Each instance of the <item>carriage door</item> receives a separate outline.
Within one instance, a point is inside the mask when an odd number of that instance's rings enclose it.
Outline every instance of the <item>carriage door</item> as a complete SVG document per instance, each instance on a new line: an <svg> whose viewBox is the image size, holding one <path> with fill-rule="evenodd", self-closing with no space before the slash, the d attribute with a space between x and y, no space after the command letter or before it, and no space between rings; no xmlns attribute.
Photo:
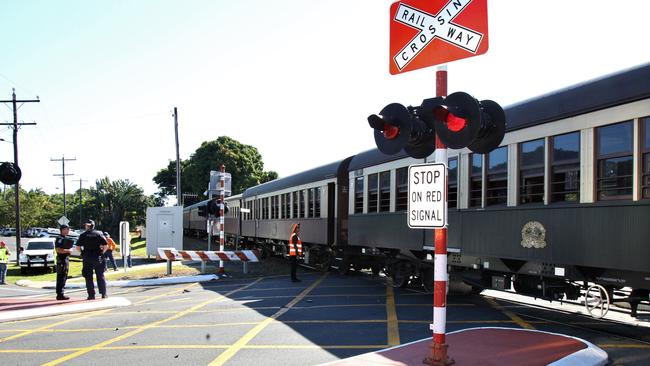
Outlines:
<svg viewBox="0 0 650 366"><path fill-rule="evenodd" d="M327 244L331 246L334 242L335 236L335 224L336 220L335 209L335 202L336 192L335 183L328 183L327 190Z"/></svg>

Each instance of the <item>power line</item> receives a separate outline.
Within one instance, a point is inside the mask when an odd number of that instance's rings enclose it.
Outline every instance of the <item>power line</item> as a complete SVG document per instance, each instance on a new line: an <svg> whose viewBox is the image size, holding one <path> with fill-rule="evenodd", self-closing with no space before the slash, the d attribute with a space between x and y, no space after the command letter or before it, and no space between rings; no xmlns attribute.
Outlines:
<svg viewBox="0 0 650 366"><path fill-rule="evenodd" d="M0 123L0 125L13 125L14 164L18 167L18 125L36 125L36 123L18 123L17 111L19 107L16 103L22 103L21 107L23 103L40 102L40 100L37 95L36 100L17 100L16 97L15 88L12 88L12 100L2 100L0 103L12 103L13 111L13 124L5 123ZM16 247L17 249L21 247L20 211L19 184L17 181L15 187L15 211L16 233ZM19 256L16 254L16 263L19 264Z"/></svg>
<svg viewBox="0 0 650 366"><path fill-rule="evenodd" d="M82 182L88 182L88 180L78 179L72 181L79 181L79 222L80 226L83 222L82 209Z"/></svg>
<svg viewBox="0 0 650 366"><path fill-rule="evenodd" d="M61 161L62 165L62 174L54 174L54 176L61 176L63 181L63 192L64 212L64 216L68 217L67 216L66 192L66 188L65 177L68 176L75 175L73 174L66 174L65 171L65 162L68 161L76 161L76 158L66 159L64 156L60 159L54 159L52 158L49 160L54 161Z"/></svg>

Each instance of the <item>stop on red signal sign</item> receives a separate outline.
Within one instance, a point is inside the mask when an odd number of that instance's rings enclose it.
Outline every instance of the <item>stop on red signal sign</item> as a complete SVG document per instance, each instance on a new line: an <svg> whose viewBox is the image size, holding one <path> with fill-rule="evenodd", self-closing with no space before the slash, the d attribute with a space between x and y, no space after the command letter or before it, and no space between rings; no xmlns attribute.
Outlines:
<svg viewBox="0 0 650 366"><path fill-rule="evenodd" d="M488 48L487 0L403 0L392 4L390 10L390 74L397 74L430 66L442 64L464 58L471 57L486 53Z"/></svg>

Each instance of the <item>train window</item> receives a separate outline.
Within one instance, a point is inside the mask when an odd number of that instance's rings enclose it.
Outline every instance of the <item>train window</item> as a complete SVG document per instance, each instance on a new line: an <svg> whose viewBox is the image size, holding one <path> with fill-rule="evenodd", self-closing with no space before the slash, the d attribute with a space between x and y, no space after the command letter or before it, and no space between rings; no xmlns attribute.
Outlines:
<svg viewBox="0 0 650 366"><path fill-rule="evenodd" d="M482 205L482 155L478 154L471 154L471 165L470 184L469 207L481 207Z"/></svg>
<svg viewBox="0 0 650 366"><path fill-rule="evenodd" d="M390 210L390 171L380 172L379 181L379 212L385 212Z"/></svg>
<svg viewBox="0 0 650 366"><path fill-rule="evenodd" d="M624 122L597 128L597 149L598 153L597 160L597 196L599 200L618 199L632 199L633 169L633 156L632 151L633 142L632 121Z"/></svg>
<svg viewBox="0 0 650 366"><path fill-rule="evenodd" d="M314 189L315 199L315 203L314 208L315 206L315 212L314 216L317 218L321 218L321 206L320 208L321 202L321 189L322 188L318 187Z"/></svg>
<svg viewBox="0 0 650 366"><path fill-rule="evenodd" d="M290 198L290 193L286 193L285 195L284 193L284 215L283 217L287 219L290 218L290 210L291 208L290 203L291 205Z"/></svg>
<svg viewBox="0 0 650 366"><path fill-rule="evenodd" d="M299 201L299 197L298 192L293 192L293 203L291 216L292 218L296 218L300 216L298 216Z"/></svg>
<svg viewBox="0 0 650 366"><path fill-rule="evenodd" d="M519 154L520 170L520 197L519 202L522 204L544 202L544 150L545 146L544 139L539 139L520 144Z"/></svg>
<svg viewBox="0 0 650 366"><path fill-rule="evenodd" d="M551 202L580 202L580 132L574 132L552 137L550 141L551 145L551 180L550 184L551 194Z"/></svg>
<svg viewBox="0 0 650 366"><path fill-rule="evenodd" d="M458 179L458 158L453 158L448 161L448 209L456 208L457 206Z"/></svg>
<svg viewBox="0 0 650 366"><path fill-rule="evenodd" d="M255 209L255 215L256 219L261 219L261 211L262 213L261 204L262 200L260 199L258 199L257 202Z"/></svg>
<svg viewBox="0 0 650 366"><path fill-rule="evenodd" d="M312 188L307 190L308 196L308 216L309 218L313 218L314 216L314 189Z"/></svg>
<svg viewBox="0 0 650 366"><path fill-rule="evenodd" d="M279 196L272 196L272 219L278 219L279 217Z"/></svg>
<svg viewBox="0 0 650 366"><path fill-rule="evenodd" d="M650 198L650 117L646 117L641 120L641 126L643 133L643 148L642 152L643 156L643 172L641 176L641 197L646 198Z"/></svg>
<svg viewBox="0 0 650 366"><path fill-rule="evenodd" d="M378 174L377 173L373 174L368 174L368 212L371 213L377 212L378 204Z"/></svg>
<svg viewBox="0 0 650 366"><path fill-rule="evenodd" d="M487 166L486 181L486 205L505 205L507 201L507 147L503 146L492 151L487 155L486 168Z"/></svg>
<svg viewBox="0 0 650 366"><path fill-rule="evenodd" d="M406 211L408 204L408 167L404 167L396 169L396 200L395 211Z"/></svg>
<svg viewBox="0 0 650 366"><path fill-rule="evenodd" d="M263 199L263 219L267 219L268 220L270 216L269 213L270 204L269 201L269 197L267 197Z"/></svg>
<svg viewBox="0 0 650 366"><path fill-rule="evenodd" d="M305 209L305 205L307 204L307 195L306 190L301 190L300 209L300 217L306 218L307 217L307 213Z"/></svg>
<svg viewBox="0 0 650 366"><path fill-rule="evenodd" d="M364 187L364 176L355 178L355 188L354 209L354 213L363 213L363 207Z"/></svg>

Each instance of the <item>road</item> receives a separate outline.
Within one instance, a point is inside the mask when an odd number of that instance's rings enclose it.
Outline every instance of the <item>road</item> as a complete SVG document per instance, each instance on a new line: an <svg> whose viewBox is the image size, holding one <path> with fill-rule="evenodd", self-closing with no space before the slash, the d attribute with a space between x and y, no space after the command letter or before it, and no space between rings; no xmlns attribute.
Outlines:
<svg viewBox="0 0 650 366"><path fill-rule="evenodd" d="M315 365L428 337L432 313L432 295L413 289L396 289L387 286L383 278L362 274L343 276L333 272L323 273L301 270L302 283L293 283L284 275L220 280L202 284L114 289L109 295L126 297L134 304L129 307L88 313L64 315L43 319L0 323L0 355L3 365L61 364L72 365L189 365ZM615 365L650 365L650 328L638 328L623 324L612 324L491 297L472 294L449 294L447 331L483 326L497 326L536 329L578 336L604 348L611 356ZM72 293L73 297L85 296L81 293Z"/></svg>

